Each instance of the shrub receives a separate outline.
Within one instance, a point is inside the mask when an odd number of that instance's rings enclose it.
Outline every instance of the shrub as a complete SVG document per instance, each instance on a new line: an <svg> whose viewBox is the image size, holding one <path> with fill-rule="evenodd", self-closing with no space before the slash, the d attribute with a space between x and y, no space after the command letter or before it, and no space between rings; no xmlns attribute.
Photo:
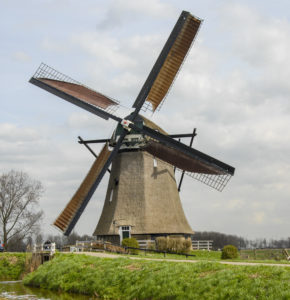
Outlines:
<svg viewBox="0 0 290 300"><path fill-rule="evenodd" d="M153 242L149 242L147 243L147 247L145 247L149 250L156 250L156 245L154 241Z"/></svg>
<svg viewBox="0 0 290 300"><path fill-rule="evenodd" d="M126 252L123 247L117 245L113 245L109 243L107 243L104 245L104 249L107 251L117 253L126 253Z"/></svg>
<svg viewBox="0 0 290 300"><path fill-rule="evenodd" d="M221 259L231 259L238 258L238 250L235 246L231 245L228 245L224 246L224 247L222 251Z"/></svg>
<svg viewBox="0 0 290 300"><path fill-rule="evenodd" d="M93 250L97 249L104 250L104 243L102 242L97 241L93 243L92 244L92 249L95 249Z"/></svg>
<svg viewBox="0 0 290 300"><path fill-rule="evenodd" d="M139 248L139 246L138 241L134 238L126 238L122 240L122 246L124 247L128 247ZM128 249L129 253L132 254L138 254L139 252L139 250L135 249Z"/></svg>
<svg viewBox="0 0 290 300"><path fill-rule="evenodd" d="M184 252L182 253L187 253L187 254L191 252L192 248L192 242L190 237L186 239L185 240L183 243L183 250Z"/></svg>
<svg viewBox="0 0 290 300"><path fill-rule="evenodd" d="M181 253L185 254L190 252L191 250L191 239L186 239L183 237L170 237L166 236L168 237L160 237L156 238L156 246L159 251L163 251L177 253Z"/></svg>
<svg viewBox="0 0 290 300"><path fill-rule="evenodd" d="M182 241L180 237L167 237L167 251L170 252L174 252L179 253L181 251L182 245Z"/></svg>
<svg viewBox="0 0 290 300"><path fill-rule="evenodd" d="M162 251L167 251L167 238L165 237L157 237L156 240L156 246L157 250Z"/></svg>

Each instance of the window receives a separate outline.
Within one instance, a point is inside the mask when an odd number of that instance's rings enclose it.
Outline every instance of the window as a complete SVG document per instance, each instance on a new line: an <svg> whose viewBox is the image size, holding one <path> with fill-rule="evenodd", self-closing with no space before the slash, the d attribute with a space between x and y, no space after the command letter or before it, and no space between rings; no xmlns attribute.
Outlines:
<svg viewBox="0 0 290 300"><path fill-rule="evenodd" d="M113 193L114 189L111 189L110 195L109 202L112 202L113 198Z"/></svg>

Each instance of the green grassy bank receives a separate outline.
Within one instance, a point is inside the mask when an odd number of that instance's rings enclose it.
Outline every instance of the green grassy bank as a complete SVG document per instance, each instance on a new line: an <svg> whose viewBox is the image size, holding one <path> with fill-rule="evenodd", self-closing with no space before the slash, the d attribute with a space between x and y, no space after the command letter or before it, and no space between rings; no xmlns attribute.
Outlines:
<svg viewBox="0 0 290 300"><path fill-rule="evenodd" d="M0 253L0 280L17 280L21 278L25 271L26 267L26 253Z"/></svg>
<svg viewBox="0 0 290 300"><path fill-rule="evenodd" d="M83 255L59 254L52 260L39 267L37 271L29 274L24 278L24 284L50 289L94 295L107 299L290 299L290 268L258 266L230 266L212 262L185 263L154 261L136 261L125 258L109 259L93 257Z"/></svg>

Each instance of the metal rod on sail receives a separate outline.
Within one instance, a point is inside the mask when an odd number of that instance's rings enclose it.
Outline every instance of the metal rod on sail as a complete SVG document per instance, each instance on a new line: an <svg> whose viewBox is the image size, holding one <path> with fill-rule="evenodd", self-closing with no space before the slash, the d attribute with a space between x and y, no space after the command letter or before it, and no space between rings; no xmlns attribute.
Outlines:
<svg viewBox="0 0 290 300"><path fill-rule="evenodd" d="M174 166L174 175L176 171L176 166ZM180 142L181 140L179 137L178 141Z"/></svg>
<svg viewBox="0 0 290 300"><path fill-rule="evenodd" d="M184 170L181 175L180 182L179 181L178 191L180 192L183 179L185 172ZM189 146L192 147L194 137L197 135L196 132L196 128L194 128L193 133L191 137L191 140Z"/></svg>
<svg viewBox="0 0 290 300"><path fill-rule="evenodd" d="M92 153L95 158L99 157L98 156L91 148L91 147L88 146L83 139L79 136L78 135L79 143L84 144L87 149ZM107 171L110 173L111 173L111 171L108 167Z"/></svg>

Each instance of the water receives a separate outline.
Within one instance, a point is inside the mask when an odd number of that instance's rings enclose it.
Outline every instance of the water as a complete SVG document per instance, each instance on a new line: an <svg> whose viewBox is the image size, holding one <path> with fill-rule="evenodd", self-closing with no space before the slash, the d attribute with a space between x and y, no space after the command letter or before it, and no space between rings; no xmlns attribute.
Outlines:
<svg viewBox="0 0 290 300"><path fill-rule="evenodd" d="M21 281L0 281L0 300L8 299L11 300L88 300L93 298L88 296L82 295L77 295L66 293L60 293L43 289L24 286Z"/></svg>

